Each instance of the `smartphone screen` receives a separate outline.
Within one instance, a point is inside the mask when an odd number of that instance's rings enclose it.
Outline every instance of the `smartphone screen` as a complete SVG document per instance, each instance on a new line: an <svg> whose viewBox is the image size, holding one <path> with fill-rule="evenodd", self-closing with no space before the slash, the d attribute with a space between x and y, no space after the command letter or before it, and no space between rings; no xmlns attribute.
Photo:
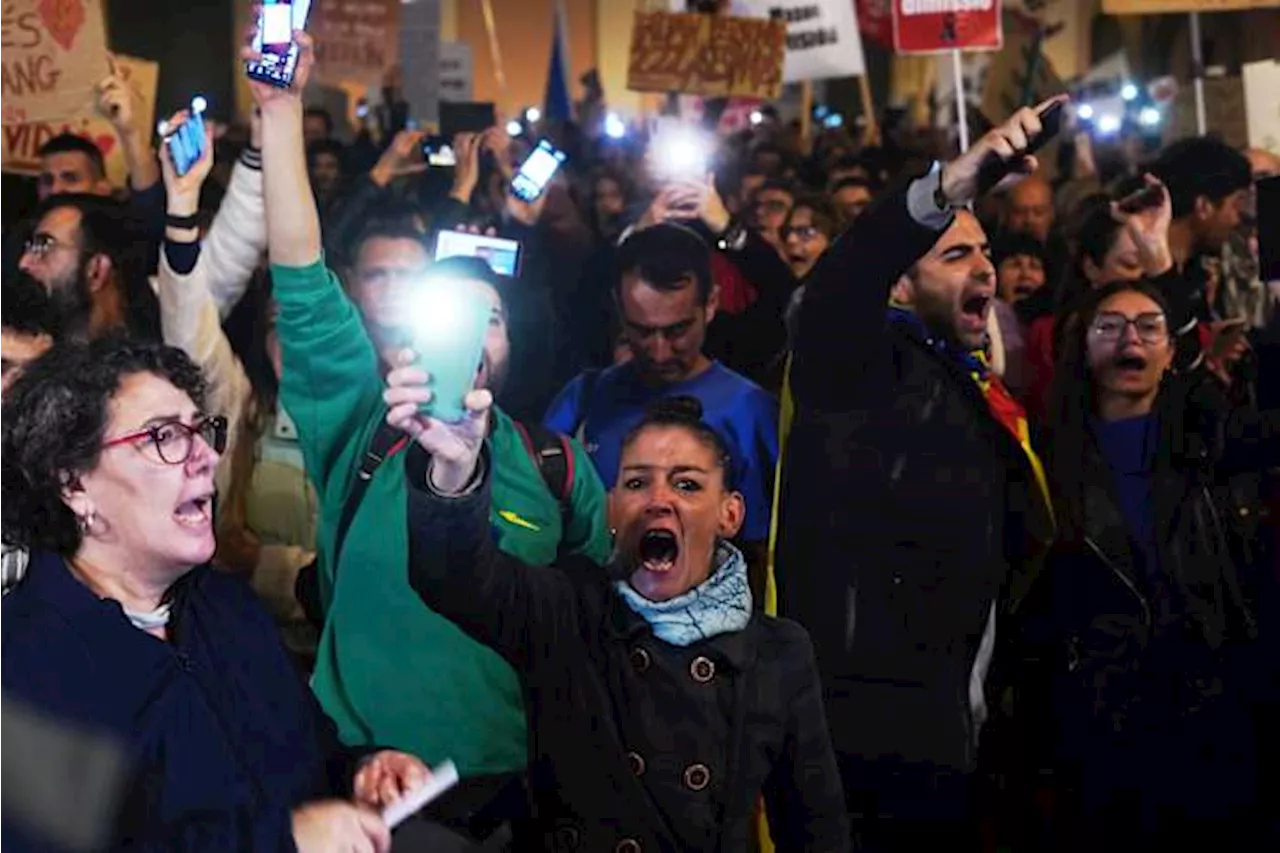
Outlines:
<svg viewBox="0 0 1280 853"><path fill-rule="evenodd" d="M305 29L312 0L264 0L253 47L261 54L261 60L246 64L246 72L253 79L283 88L289 87L292 83L298 56L298 48L292 37L293 30Z"/></svg>
<svg viewBox="0 0 1280 853"><path fill-rule="evenodd" d="M444 230L438 235L434 257L437 261L456 256L477 257L485 260L494 271L500 275L514 277L518 270L520 254L520 243L515 240L456 231Z"/></svg>
<svg viewBox="0 0 1280 853"><path fill-rule="evenodd" d="M564 153L557 149L546 140L541 140L534 150L521 166L512 183L512 193L526 202L532 202L540 196L566 158Z"/></svg>

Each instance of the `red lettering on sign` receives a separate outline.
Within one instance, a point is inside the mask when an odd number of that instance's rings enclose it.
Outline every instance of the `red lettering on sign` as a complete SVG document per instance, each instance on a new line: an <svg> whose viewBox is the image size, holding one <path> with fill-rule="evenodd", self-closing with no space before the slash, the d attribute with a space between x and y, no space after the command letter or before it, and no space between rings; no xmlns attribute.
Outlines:
<svg viewBox="0 0 1280 853"><path fill-rule="evenodd" d="M3 6L1 47L6 48L30 49L38 46L42 39L42 32L37 16L31 12L20 15L14 2L5 2Z"/></svg>
<svg viewBox="0 0 1280 853"><path fill-rule="evenodd" d="M21 57L17 61L4 60L0 82L0 90L6 96L24 96L32 94L46 94L56 88L61 72L56 66L52 56L45 54Z"/></svg>

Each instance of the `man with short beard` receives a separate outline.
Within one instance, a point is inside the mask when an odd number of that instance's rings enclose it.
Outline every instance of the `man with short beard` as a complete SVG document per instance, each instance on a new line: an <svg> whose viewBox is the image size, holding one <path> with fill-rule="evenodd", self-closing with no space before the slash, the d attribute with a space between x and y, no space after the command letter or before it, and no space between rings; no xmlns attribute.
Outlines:
<svg viewBox="0 0 1280 853"><path fill-rule="evenodd" d="M54 321L61 335L88 340L108 334L125 333L155 341L160 338L158 304L145 273L146 259L140 253L149 246L137 223L130 218L124 206L109 198L85 194L64 194L47 197L37 212L34 229L27 240L19 262L19 270L42 284L53 306Z"/></svg>

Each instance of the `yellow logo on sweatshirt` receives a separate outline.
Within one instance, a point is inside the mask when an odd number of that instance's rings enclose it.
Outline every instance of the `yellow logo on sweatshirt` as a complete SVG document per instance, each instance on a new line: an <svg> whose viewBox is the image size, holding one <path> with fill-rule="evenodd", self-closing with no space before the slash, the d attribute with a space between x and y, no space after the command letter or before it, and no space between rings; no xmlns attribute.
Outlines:
<svg viewBox="0 0 1280 853"><path fill-rule="evenodd" d="M509 523L522 527L535 532L540 532L542 528L526 520L516 513L510 510L498 510L498 515Z"/></svg>

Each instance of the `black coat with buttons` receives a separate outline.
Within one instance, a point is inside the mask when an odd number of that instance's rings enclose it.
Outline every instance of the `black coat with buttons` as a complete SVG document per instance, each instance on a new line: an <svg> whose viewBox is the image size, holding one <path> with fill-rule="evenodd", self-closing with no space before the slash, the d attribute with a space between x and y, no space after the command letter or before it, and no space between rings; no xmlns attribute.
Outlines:
<svg viewBox="0 0 1280 853"><path fill-rule="evenodd" d="M778 851L837 851L850 849L850 829L825 717L812 649L805 631L792 623L755 614L745 629L678 648L656 639L647 623L624 604L602 569L585 559L570 558L553 569L531 568L494 547L488 529L488 482L465 498L443 499L424 489L420 453L409 457L410 583L428 606L504 656L522 676L529 718L531 783L537 834L546 850L619 851L743 851L752 847L757 799L762 794Z"/></svg>

